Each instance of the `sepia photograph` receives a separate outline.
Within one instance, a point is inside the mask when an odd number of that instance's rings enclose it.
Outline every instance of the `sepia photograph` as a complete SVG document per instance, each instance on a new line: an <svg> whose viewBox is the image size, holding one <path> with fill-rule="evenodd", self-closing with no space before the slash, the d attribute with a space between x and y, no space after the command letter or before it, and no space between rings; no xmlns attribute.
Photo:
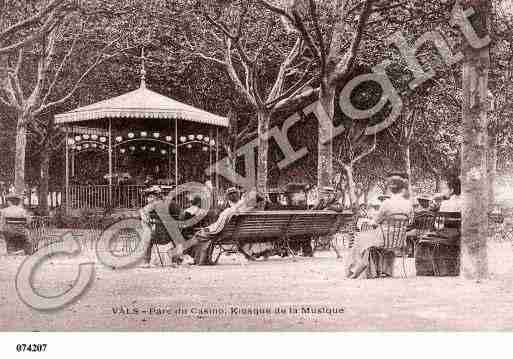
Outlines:
<svg viewBox="0 0 513 359"><path fill-rule="evenodd" d="M513 135L513 35L513 0L0 0L0 332L331 332L508 332L513 330ZM12 352L48 352L46 341L20 341L8 349Z"/></svg>

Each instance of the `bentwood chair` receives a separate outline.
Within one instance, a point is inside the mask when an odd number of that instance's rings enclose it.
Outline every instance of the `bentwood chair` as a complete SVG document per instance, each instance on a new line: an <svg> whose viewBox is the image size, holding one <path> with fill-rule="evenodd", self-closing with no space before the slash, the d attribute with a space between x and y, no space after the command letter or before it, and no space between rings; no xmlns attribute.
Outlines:
<svg viewBox="0 0 513 359"><path fill-rule="evenodd" d="M432 271L434 276L447 275L442 273L453 273L457 267L459 272L459 254L453 256L451 253L451 258L445 258L450 261L451 261L449 269L444 267L440 268L440 258L442 247L447 248L457 248L457 252L459 252L459 239L461 227L461 214L458 212L440 212L435 216L434 225L436 234L429 236L424 236L420 239L424 244L429 246L432 250L429 250L427 255L432 264Z"/></svg>
<svg viewBox="0 0 513 359"><path fill-rule="evenodd" d="M415 249L419 239L427 233L431 232L435 230L435 214L432 212L421 212L415 214L413 225L409 227L414 233L413 235L409 230L407 233L407 244L410 245L411 243L411 257L413 257L415 253Z"/></svg>
<svg viewBox="0 0 513 359"><path fill-rule="evenodd" d="M408 216L404 214L390 214L387 219L380 224L380 230L384 242L382 246L375 248L379 256L380 266L383 266L385 255L391 252L402 257L402 264L404 277L406 278L406 267L405 263L407 256L406 235L407 227L410 221Z"/></svg>

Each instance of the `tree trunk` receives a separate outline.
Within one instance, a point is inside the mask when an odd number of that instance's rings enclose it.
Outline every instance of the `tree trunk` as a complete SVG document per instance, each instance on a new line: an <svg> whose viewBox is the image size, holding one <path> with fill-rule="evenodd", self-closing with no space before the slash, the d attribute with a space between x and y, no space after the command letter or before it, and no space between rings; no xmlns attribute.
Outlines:
<svg viewBox="0 0 513 359"><path fill-rule="evenodd" d="M412 188L412 175L411 164L410 145L408 144L403 146L403 150L405 165L405 171L408 177L408 191L411 199L413 197Z"/></svg>
<svg viewBox="0 0 513 359"><path fill-rule="evenodd" d="M269 129L270 117L270 113L266 110L260 110L257 112L258 122L258 147L256 183L257 190L263 193L267 192L268 163L268 154L269 144L267 136Z"/></svg>
<svg viewBox="0 0 513 359"><path fill-rule="evenodd" d="M486 163L488 142L487 137L487 123L488 71L490 64L489 47L478 50L474 49L467 45L465 49L465 59L462 72L463 92L462 120L463 138L461 168L463 204L462 212L461 273L465 278L480 280L488 277L487 248L487 234L488 184ZM473 1L467 5L472 5L476 13L475 20L473 25L477 32L486 33L489 2L482 0L478 2Z"/></svg>
<svg viewBox="0 0 513 359"><path fill-rule="evenodd" d="M41 216L47 216L49 212L48 202L49 184L49 169L51 154L51 149L50 145L46 141L40 155L40 164L41 168L40 175L40 180L38 194L39 192L39 211Z"/></svg>
<svg viewBox="0 0 513 359"><path fill-rule="evenodd" d="M26 156L27 136L27 122L23 115L19 115L16 133L15 156L15 180L14 184L16 192L19 194L23 194L25 190L25 160Z"/></svg>
<svg viewBox="0 0 513 359"><path fill-rule="evenodd" d="M318 171L317 186L321 189L325 187L331 186L333 170L332 159L332 142L330 130L331 126L323 126L322 119L320 119L319 127L318 150ZM321 90L319 94L319 101L328 117L329 120L333 126L335 93L335 89L327 86L329 85L321 86Z"/></svg>
<svg viewBox="0 0 513 359"><path fill-rule="evenodd" d="M344 165L344 169L346 173L348 192L350 204L352 211L356 214L358 210L358 200L356 194L356 187L354 179L353 168L351 164L347 165Z"/></svg>
<svg viewBox="0 0 513 359"><path fill-rule="evenodd" d="M488 191L488 208L490 212L496 206L495 189L495 185L497 170L497 137L495 133L489 133L488 135L487 162Z"/></svg>

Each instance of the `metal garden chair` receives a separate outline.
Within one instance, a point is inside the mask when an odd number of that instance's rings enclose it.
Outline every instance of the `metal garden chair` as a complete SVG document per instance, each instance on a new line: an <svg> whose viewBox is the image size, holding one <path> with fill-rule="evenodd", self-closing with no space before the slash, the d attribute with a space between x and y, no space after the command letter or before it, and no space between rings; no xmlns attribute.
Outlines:
<svg viewBox="0 0 513 359"><path fill-rule="evenodd" d="M384 242L382 246L373 248L378 253L380 264L383 265L386 252L394 252L394 254L402 256L402 264L404 277L407 278L405 261L407 257L406 238L406 232L410 220L408 216L404 214L391 214L387 219L380 224L380 230Z"/></svg>

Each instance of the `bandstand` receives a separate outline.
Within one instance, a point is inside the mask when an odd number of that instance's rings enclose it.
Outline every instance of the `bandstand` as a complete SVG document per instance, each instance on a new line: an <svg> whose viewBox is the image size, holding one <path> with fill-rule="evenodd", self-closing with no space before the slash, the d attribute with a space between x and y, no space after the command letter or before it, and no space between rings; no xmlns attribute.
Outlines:
<svg viewBox="0 0 513 359"><path fill-rule="evenodd" d="M139 208L144 204L143 191L149 184L158 184L172 188L189 181L204 182L208 180L218 189L218 180L215 174L206 175L205 170L219 159L219 131L228 126L227 118L219 116L169 98L147 88L143 72L139 88L128 93L55 116L55 123L66 132L65 161L65 208L67 213L85 209L110 209L129 210Z"/></svg>

